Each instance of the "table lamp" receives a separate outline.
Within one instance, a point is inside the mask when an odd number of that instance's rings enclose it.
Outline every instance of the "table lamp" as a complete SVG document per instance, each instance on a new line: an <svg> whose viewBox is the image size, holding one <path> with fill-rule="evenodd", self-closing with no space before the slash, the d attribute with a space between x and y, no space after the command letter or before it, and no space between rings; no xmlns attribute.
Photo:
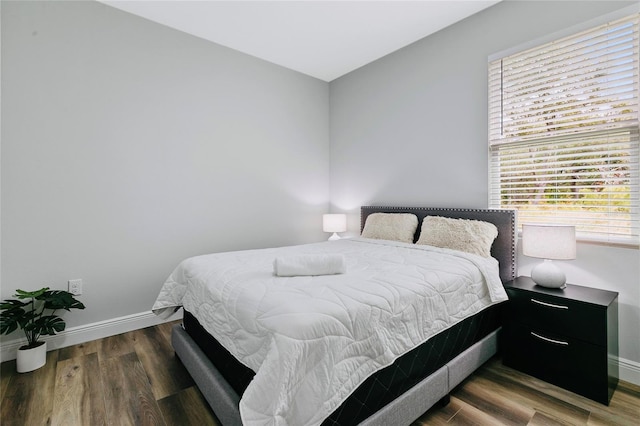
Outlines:
<svg viewBox="0 0 640 426"><path fill-rule="evenodd" d="M561 225L544 225L522 224L522 233L523 255L531 257L541 258L545 260L533 268L531 272L531 277L535 283L543 287L556 288L566 288L566 278L564 272L551 260L570 260L576 258L576 249L575 226Z"/></svg>
<svg viewBox="0 0 640 426"><path fill-rule="evenodd" d="M339 240L340 238L337 233L340 232L345 232L347 228L346 223L346 214L323 214L323 231L333 233L328 240L331 241Z"/></svg>

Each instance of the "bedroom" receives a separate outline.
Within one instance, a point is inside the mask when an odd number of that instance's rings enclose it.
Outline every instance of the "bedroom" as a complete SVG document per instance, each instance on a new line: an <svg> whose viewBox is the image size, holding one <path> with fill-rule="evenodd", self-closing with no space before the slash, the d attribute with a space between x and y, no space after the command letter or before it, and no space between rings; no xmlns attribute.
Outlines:
<svg viewBox="0 0 640 426"><path fill-rule="evenodd" d="M513 2L507 1L329 83L297 73L96 3L50 4L2 4L2 298L9 297L15 289L49 284L62 289L69 279L81 278L86 282L82 299L89 309L67 316L70 332L65 343L103 332L117 333L155 322L149 311L159 288L179 259L202 253L303 243L327 238L320 228L320 216L329 210L349 212L349 230L357 233L360 204L419 204L456 207L487 207L486 64L489 55L628 6L633 2ZM640 384L640 265L637 249L579 244L577 260L566 263L568 281L620 292L620 340L621 378ZM528 275L533 260L519 255L519 273ZM456 118L445 115L448 108L456 108Z"/></svg>

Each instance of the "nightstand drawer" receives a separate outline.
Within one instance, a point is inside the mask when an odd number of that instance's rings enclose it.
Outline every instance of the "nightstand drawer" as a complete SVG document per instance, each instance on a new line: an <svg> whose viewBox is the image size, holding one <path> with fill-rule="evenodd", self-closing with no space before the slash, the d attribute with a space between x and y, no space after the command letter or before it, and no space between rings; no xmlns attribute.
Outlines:
<svg viewBox="0 0 640 426"><path fill-rule="evenodd" d="M607 354L606 347L597 346L556 333L551 333L521 323L513 323L504 326L504 338L508 343L504 351L503 360L504 364L597 401L607 404L609 396L608 389Z"/></svg>
<svg viewBox="0 0 640 426"><path fill-rule="evenodd" d="M510 317L519 319L518 321L540 330L552 330L558 334L581 340L600 346L607 347L607 332L606 311L599 306L582 303L567 299L539 293L507 289L510 301L508 309L512 310Z"/></svg>

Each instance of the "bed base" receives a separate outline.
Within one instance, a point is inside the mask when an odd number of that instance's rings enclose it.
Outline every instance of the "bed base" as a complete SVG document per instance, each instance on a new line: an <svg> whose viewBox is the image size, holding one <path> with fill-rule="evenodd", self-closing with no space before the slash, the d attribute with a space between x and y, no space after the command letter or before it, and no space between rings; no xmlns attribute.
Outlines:
<svg viewBox="0 0 640 426"><path fill-rule="evenodd" d="M439 369L362 422L359 426L409 425L442 399L447 403L449 393L467 377L496 353L499 329L492 332L460 354ZM177 355L187 369L223 426L242 426L239 410L240 397L206 356L181 325L174 325L172 331L172 344Z"/></svg>

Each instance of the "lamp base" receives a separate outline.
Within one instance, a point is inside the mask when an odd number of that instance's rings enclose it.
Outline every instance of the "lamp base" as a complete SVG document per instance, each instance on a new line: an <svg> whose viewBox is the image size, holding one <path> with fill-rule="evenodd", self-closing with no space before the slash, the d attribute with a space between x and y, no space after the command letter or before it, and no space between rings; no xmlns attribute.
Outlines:
<svg viewBox="0 0 640 426"><path fill-rule="evenodd" d="M328 239L328 241L335 241L341 239L341 238L338 234L334 232Z"/></svg>
<svg viewBox="0 0 640 426"><path fill-rule="evenodd" d="M544 261L533 268L531 272L531 277L536 284L548 288L557 288L562 289L566 288L566 278L564 272L550 260L546 259Z"/></svg>

